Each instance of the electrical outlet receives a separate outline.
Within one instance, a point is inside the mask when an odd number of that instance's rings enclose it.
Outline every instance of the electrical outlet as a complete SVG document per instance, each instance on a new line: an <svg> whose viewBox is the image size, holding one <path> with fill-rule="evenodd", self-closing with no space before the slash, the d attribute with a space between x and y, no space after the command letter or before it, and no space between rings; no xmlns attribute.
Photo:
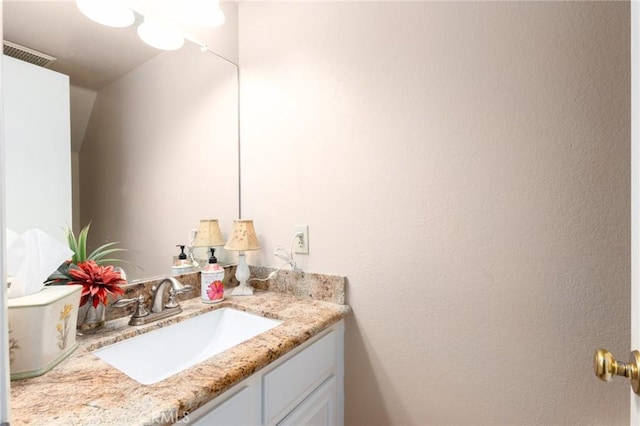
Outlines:
<svg viewBox="0 0 640 426"><path fill-rule="evenodd" d="M294 243L294 253L299 254L309 254L309 229L308 225L296 225L294 228L294 234L302 233L302 236L296 237L296 241Z"/></svg>

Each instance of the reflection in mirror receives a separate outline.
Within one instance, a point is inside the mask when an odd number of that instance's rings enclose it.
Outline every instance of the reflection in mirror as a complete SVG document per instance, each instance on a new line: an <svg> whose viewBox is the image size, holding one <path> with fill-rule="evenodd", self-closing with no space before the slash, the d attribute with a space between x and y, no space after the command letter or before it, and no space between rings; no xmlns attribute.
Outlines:
<svg viewBox="0 0 640 426"><path fill-rule="evenodd" d="M120 256L137 267L124 266L130 279L166 275L171 272L172 257L178 253L177 244L188 244L189 231L197 226L200 219L219 219L223 233L228 234L233 219L238 217L238 91L237 66L209 52L202 52L198 45L188 42L180 50L165 52L146 46L136 35L135 27L117 29L101 26L84 17L72 1L3 1L4 39L57 58L49 69L70 76L70 150L72 173L72 208L55 223L56 230L44 230L60 240L68 223L77 231L91 221L90 248L116 240L128 251ZM20 176L7 175L7 227L21 233L28 228L41 227L51 219L53 209L45 205L23 204L25 190L35 198L45 198L45 183L54 180L52 170L66 167L50 160L45 153L29 148L32 158L46 157L36 171L40 176L27 184L34 186L30 190ZM39 122L30 124L26 121L20 125L19 133L27 126L44 129L36 139L48 139L46 127ZM22 196L11 198L13 185L19 185ZM25 211L31 212L27 223L18 223L17 218L26 216ZM53 198L69 202L65 194L53 194ZM228 254L216 252L220 261L227 261ZM5 103L5 123L11 108ZM40 98L46 98L47 90L39 90Z"/></svg>

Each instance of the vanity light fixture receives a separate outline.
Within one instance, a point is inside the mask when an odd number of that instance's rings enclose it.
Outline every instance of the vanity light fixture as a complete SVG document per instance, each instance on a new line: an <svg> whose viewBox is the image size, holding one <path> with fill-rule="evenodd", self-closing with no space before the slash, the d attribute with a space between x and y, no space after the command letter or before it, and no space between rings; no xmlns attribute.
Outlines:
<svg viewBox="0 0 640 426"><path fill-rule="evenodd" d="M219 5L219 0L181 0L179 17L180 21L189 26L204 28L213 28L221 26L225 21L225 16Z"/></svg>
<svg viewBox="0 0 640 426"><path fill-rule="evenodd" d="M147 44L155 48L163 50L177 50L184 45L183 27L213 28L222 25L225 21L225 17L219 5L219 0L97 0L76 0L77 7L88 18L98 23L111 27L122 28L131 26L136 21L136 13L143 17L143 21L137 28L138 35Z"/></svg>
<svg viewBox="0 0 640 426"><path fill-rule="evenodd" d="M232 295L237 296L241 296L252 295L254 291L253 287L247 283L250 273L245 257L245 251L256 250L261 248L257 238L252 220L243 220L239 219L234 221L233 228L229 238L224 248L228 250L239 252L238 263L235 276L240 285L232 290Z"/></svg>
<svg viewBox="0 0 640 426"><path fill-rule="evenodd" d="M117 0L76 0L77 6L82 13L90 19L103 25L118 28L124 28L133 24L135 20L135 14L123 1Z"/></svg>
<svg viewBox="0 0 640 426"><path fill-rule="evenodd" d="M184 43L184 38L181 33L169 24L157 18L145 17L143 22L138 26L137 31L139 37L147 44L158 49L165 50L176 50L182 47Z"/></svg>

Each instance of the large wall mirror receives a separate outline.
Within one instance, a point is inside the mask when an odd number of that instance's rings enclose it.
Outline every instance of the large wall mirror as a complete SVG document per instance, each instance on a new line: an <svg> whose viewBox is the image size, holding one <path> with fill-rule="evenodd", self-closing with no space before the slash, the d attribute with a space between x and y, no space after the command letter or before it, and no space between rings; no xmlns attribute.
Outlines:
<svg viewBox="0 0 640 426"><path fill-rule="evenodd" d="M218 219L226 237L233 219L239 217L238 170L238 89L237 68L233 63L201 49L199 45L187 41L179 51L160 51L146 45L137 36L135 28L109 28L90 21L79 12L74 1L39 1L11 0L3 2L3 23L5 40L57 58L48 68L70 77L70 152L73 188L71 197L72 225L75 232L91 221L90 246L116 241L128 251L120 255L134 266L125 268L130 280L170 274L173 256L178 254L177 244L187 244L190 229L196 228L200 219ZM37 192L13 199L11 187L24 184L25 178L11 175L7 168L7 202L17 214L7 213L7 227L19 233L28 228L37 228L48 219L48 209L20 203L32 197L45 197ZM47 160L49 154L32 150L29 154L44 161L40 168L50 168L43 181L55 179L57 163ZM16 217L26 218L26 211L33 215L27 223L16 224ZM55 224L61 233L68 223ZM10 119L5 101L5 123ZM228 254L223 252L218 256L223 262ZM46 98L46 91L38 89L42 96ZM43 136L36 139L46 140L46 127Z"/></svg>

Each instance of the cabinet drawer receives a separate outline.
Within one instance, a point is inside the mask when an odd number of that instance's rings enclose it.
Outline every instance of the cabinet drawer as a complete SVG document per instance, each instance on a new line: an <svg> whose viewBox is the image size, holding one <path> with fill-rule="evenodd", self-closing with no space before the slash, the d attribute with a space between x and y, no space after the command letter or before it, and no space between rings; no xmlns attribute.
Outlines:
<svg viewBox="0 0 640 426"><path fill-rule="evenodd" d="M263 378L263 394L264 398L263 417L265 424L271 424L278 421L285 414L289 412L315 389L328 377L334 373L336 358L336 333L333 331L267 374Z"/></svg>

